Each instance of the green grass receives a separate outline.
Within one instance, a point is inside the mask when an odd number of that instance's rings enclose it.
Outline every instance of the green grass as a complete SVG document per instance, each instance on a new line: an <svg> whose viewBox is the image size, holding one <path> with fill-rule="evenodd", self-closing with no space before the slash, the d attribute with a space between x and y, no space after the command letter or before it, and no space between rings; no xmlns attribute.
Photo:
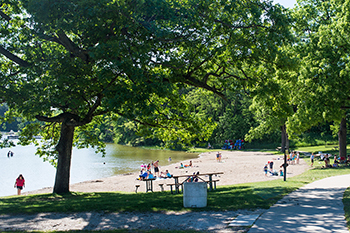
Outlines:
<svg viewBox="0 0 350 233"><path fill-rule="evenodd" d="M110 212L136 211L141 212L154 211L158 212L165 211L219 211L245 209L252 210L259 208L268 208L275 203L285 195L311 182L328 177L337 175L350 174L350 167L346 167L326 169L321 169L322 164L316 160L314 168L300 175L289 178L284 182L282 179L264 182L249 183L227 186L219 186L217 190L213 192L208 192L208 202L206 208L198 209L187 209L183 207L183 199L182 194L173 195L169 192L141 193L104 192L98 193L71 193L63 195L51 194L43 194L35 195L6 197L0 198L0 214L31 214L45 212L61 212L65 213L99 211ZM350 190L347 190L344 195L345 214L349 225L350 215ZM320 149L320 147L315 147L311 148L298 148L298 150L311 152ZM112 232L125 232L121 230L111 231ZM89 232L87 231L71 231L74 232ZM327 152L324 149L319 151Z"/></svg>
<svg viewBox="0 0 350 233"><path fill-rule="evenodd" d="M145 212L148 211L177 211L190 210L183 207L183 199L182 194L171 194L170 192L138 193L105 192L97 193L82 193L75 192L64 195L50 194L41 194L35 195L6 197L0 198L0 214L32 213L49 212L62 212L67 213L74 212L97 211L112 212L135 211ZM316 163L316 167L298 176L290 178L289 177L285 183L282 179L264 182L250 183L228 186L221 186L214 192L208 192L208 206L196 211L219 211L245 209L268 208L285 195L294 190L306 184L322 178L350 173L350 168L346 167L333 169L320 169L321 164Z"/></svg>

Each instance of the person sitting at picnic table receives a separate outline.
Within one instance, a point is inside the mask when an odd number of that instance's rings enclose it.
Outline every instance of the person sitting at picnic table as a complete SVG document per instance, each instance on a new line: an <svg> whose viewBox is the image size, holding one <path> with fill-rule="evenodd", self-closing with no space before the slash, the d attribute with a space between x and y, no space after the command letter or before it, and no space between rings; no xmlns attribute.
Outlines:
<svg viewBox="0 0 350 233"><path fill-rule="evenodd" d="M161 173L160 177L163 178L172 178L172 176L168 170L164 171L166 172L161 172Z"/></svg>
<svg viewBox="0 0 350 233"><path fill-rule="evenodd" d="M168 170L166 170L166 174L167 178L172 178L173 177Z"/></svg>
<svg viewBox="0 0 350 233"><path fill-rule="evenodd" d="M143 172L139 175L139 179L142 180L146 179L148 175L148 173L149 172L145 171Z"/></svg>
<svg viewBox="0 0 350 233"><path fill-rule="evenodd" d="M197 173L193 172L193 175L188 177L187 182L197 182L195 181L196 177L196 174ZM198 182L198 177L197 180Z"/></svg>

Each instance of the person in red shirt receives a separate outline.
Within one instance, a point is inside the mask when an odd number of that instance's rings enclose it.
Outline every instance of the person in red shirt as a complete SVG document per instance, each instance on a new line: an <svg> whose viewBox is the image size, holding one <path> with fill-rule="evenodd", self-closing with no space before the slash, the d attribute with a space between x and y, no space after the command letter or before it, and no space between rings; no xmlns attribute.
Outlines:
<svg viewBox="0 0 350 233"><path fill-rule="evenodd" d="M21 195L21 191L23 188L24 186L25 188L25 180L22 174L21 173L17 179L16 179L14 187L17 188L17 195Z"/></svg>

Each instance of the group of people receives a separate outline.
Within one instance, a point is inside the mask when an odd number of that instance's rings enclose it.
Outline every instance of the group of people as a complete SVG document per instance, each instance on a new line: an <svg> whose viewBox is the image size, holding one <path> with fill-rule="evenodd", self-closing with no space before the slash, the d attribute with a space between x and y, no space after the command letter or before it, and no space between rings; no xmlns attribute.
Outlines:
<svg viewBox="0 0 350 233"><path fill-rule="evenodd" d="M274 164L274 162L272 161L268 161L265 165L263 169L265 176L269 175L268 174L268 173L272 176L278 176L277 170L276 172L273 168ZM280 171L280 176L283 176L283 172L281 168Z"/></svg>
<svg viewBox="0 0 350 233"><path fill-rule="evenodd" d="M323 167L322 165L322 168L326 168L339 167L340 164L350 164L350 156L349 154L347 158L343 156L336 157L338 156L335 153L333 163L332 165L330 161L330 156L331 158L332 154L324 153L326 154L320 153L319 152L320 160L323 161L325 163ZM313 166L315 158L315 156L313 152L310 157L311 162L311 166Z"/></svg>
<svg viewBox="0 0 350 233"><path fill-rule="evenodd" d="M300 153L298 152L292 151L291 153L287 154L287 162L290 166L291 165L299 164L300 157Z"/></svg>
<svg viewBox="0 0 350 233"><path fill-rule="evenodd" d="M179 168L181 169L191 167L193 166L192 161L189 161L189 164L185 164L185 165L182 163L180 163L180 167Z"/></svg>
<svg viewBox="0 0 350 233"><path fill-rule="evenodd" d="M199 174L199 170L196 174L195 171L191 177L190 175L187 179L187 182L198 182L199 180L198 176Z"/></svg>
<svg viewBox="0 0 350 233"><path fill-rule="evenodd" d="M231 150L235 149L239 150L244 149L244 141L243 139L239 139L235 141L235 142L231 140L225 140L224 144L222 148L222 149L227 150L227 149Z"/></svg>
<svg viewBox="0 0 350 233"><path fill-rule="evenodd" d="M157 177L164 178L171 178L172 176L168 170L161 172L159 170L159 160L157 160L157 161L149 163L148 165L144 164L141 165L141 169L140 174L138 178L139 180L152 179L156 179ZM152 171L152 167L153 167L154 173L153 175Z"/></svg>
<svg viewBox="0 0 350 233"><path fill-rule="evenodd" d="M14 153L13 151L9 150L7 154L7 156L8 158L13 157Z"/></svg>

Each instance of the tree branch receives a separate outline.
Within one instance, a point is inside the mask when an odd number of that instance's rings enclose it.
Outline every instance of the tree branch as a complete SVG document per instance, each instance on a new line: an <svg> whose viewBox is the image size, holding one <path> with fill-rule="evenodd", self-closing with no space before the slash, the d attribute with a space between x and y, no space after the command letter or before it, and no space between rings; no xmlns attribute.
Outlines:
<svg viewBox="0 0 350 233"><path fill-rule="evenodd" d="M2 11L0 11L0 16L7 21L10 21L11 19L9 16Z"/></svg>
<svg viewBox="0 0 350 233"><path fill-rule="evenodd" d="M62 31L61 30L58 34L57 32L58 38L58 42L62 45L72 54L77 57L81 58L83 61L88 62L88 58L89 58L87 51L81 49L73 43L73 41L69 39L67 35ZM57 42L54 37L53 39Z"/></svg>
<svg viewBox="0 0 350 233"><path fill-rule="evenodd" d="M12 61L23 67L29 67L30 65L31 64L27 62L15 55L10 52L4 48L0 45L0 53L2 54Z"/></svg>

